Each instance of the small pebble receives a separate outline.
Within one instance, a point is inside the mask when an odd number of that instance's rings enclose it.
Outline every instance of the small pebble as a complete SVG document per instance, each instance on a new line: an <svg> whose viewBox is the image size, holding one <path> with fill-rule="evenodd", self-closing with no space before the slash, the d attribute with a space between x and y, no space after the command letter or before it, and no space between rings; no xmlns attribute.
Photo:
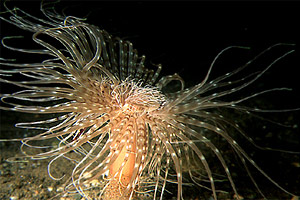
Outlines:
<svg viewBox="0 0 300 200"><path fill-rule="evenodd" d="M26 168L26 164L24 163L20 163L19 166L20 169L25 169Z"/></svg>
<svg viewBox="0 0 300 200"><path fill-rule="evenodd" d="M53 187L50 186L46 189L50 192L53 191Z"/></svg>
<svg viewBox="0 0 300 200"><path fill-rule="evenodd" d="M65 189L62 187L58 187L56 191L57 192L61 192Z"/></svg>

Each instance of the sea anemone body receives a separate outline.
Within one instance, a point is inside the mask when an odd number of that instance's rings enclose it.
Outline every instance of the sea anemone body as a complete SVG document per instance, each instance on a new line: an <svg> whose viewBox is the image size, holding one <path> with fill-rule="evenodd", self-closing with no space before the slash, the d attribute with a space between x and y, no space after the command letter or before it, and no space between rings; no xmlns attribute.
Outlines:
<svg viewBox="0 0 300 200"><path fill-rule="evenodd" d="M199 145L204 145L213 152L222 166L228 180L237 198L239 196L226 161L215 144L206 137L205 131L219 135L230 145L247 169L246 161L252 165L279 188L287 192L266 174L239 145L227 131L226 126L230 126L252 142L251 138L245 135L238 125L225 118L219 111L223 108L235 109L243 112L252 110L237 104L266 92L282 89L274 89L257 93L233 101L225 101L221 99L250 85L266 72L272 65L293 51L286 52L260 72L256 72L234 81L228 79L241 72L267 51L280 45L272 46L244 65L237 69L213 80L209 80L210 73L217 58L224 52L237 47L232 46L225 49L215 58L202 82L190 88L185 88L182 78L176 74L159 78L161 66L157 64L155 71L145 67L145 56L139 56L137 51L129 41L125 41L79 19L74 17L64 17L50 13L46 10L41 9L51 21L36 18L26 13L22 12L26 17L17 14L20 10L7 10L14 16L10 20L2 19L25 30L33 32L33 41L45 48L33 50L12 48L4 44L9 38L4 38L3 43L7 48L17 51L51 56L42 62L38 63L18 64L5 60L1 63L3 67L0 72L1 82L23 88L23 90L10 94L1 94L3 105L0 109L20 112L44 114L57 114L52 119L16 124L20 127L42 130L38 135L21 139L23 145L36 148L31 142L55 138L59 139L58 145L47 150L33 155L24 155L33 159L52 158L48 168L51 172L51 164L63 157L75 164L65 189L65 194L76 191L88 199L134 199L148 193L154 199L162 199L169 181L177 184L177 200L182 198L182 188L184 184L183 173L187 174L192 182L200 186L210 188L214 199L218 199L214 176L211 166ZM181 89L175 92L162 92L172 80L181 83ZM94 180L100 180L100 188L95 198L90 191L94 187L88 184ZM23 76L21 81L8 78L16 75ZM199 167L186 169L182 166L197 166ZM208 186L202 185L202 181L208 181ZM76 156L70 155L76 151Z"/></svg>

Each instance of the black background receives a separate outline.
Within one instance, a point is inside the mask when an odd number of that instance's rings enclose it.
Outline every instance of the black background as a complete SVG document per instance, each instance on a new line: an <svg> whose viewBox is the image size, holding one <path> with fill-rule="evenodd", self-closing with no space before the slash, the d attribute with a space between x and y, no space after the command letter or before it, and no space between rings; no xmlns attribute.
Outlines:
<svg viewBox="0 0 300 200"><path fill-rule="evenodd" d="M195 1L183 2L177 1L173 2L169 1L131 1L127 2L121 1L62 1L54 5L59 13L63 12L67 15L72 15L80 17L87 17L87 22L96 25L112 34L131 41L141 54L146 55L148 61L154 63L162 63L164 68L163 74L171 74L177 72L185 78L197 82L203 77L214 57L223 49L232 45L251 47L250 52L254 55L266 48L277 43L288 43L297 44L300 33L299 28L300 12L299 14L300 3L284 1L280 2L258 1L251 2L247 1ZM245 62L249 59L243 50L230 52L227 60L233 60L224 66L216 67L215 72L218 76L236 68L233 62L244 58ZM10 8L16 6L35 16L42 17L38 1L10 1L6 3ZM1 36L10 35L17 35L21 31L3 22L1 26ZM298 70L298 65L275 69L274 74L278 72L283 75L287 73L291 76L296 75L290 71ZM290 76L290 81L296 78ZM200 73L189 73L196 71ZM29 44L33 44L28 40Z"/></svg>

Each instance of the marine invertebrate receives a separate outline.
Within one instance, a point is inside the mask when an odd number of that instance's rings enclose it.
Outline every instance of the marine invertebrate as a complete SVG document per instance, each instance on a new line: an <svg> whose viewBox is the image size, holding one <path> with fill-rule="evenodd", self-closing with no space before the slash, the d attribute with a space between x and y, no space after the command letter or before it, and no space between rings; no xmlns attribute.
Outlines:
<svg viewBox="0 0 300 200"><path fill-rule="evenodd" d="M250 85L266 72L272 65L293 51L286 52L260 72L256 72L235 81L227 81L244 70L265 51L241 67L214 80L208 80L215 61L222 53L235 47L227 47L213 61L204 80L192 88L184 88L183 80L176 74L159 78L161 68L159 64L156 71L144 67L145 57L139 55L130 42L112 36L107 32L74 17L64 17L52 14L47 10L41 9L51 21L40 19L18 10L8 10L13 16L12 20L2 19L19 27L33 32L33 40L45 48L41 50L30 50L13 48L6 45L7 38L3 38L4 46L12 50L51 56L41 63L19 64L5 61L1 70L1 82L23 88L24 90L9 94L1 94L2 100L6 105L0 109L32 113L53 113L58 115L50 119L34 122L20 123L16 126L43 130L38 135L21 139L24 146L33 146L31 142L55 138L59 138L59 144L45 151L29 156L35 159L53 157L49 165L50 172L52 163L63 157L75 164L65 192L77 191L87 198L90 198L92 186L88 184L94 180L101 180L100 189L96 198L111 199L131 199L140 194L149 192L155 198L162 198L168 181L177 183L177 199L182 197L183 173L183 166L201 165L196 169L188 168L187 173L193 182L204 187L210 187L214 198L217 198L214 176L209 163L200 146L205 145L213 152L221 164L237 197L238 193L226 162L216 145L209 140L203 130L219 135L230 145L247 169L247 160L271 181L283 190L280 186L262 171L226 130L226 126L231 126L243 134L238 125L223 118L218 109L226 108L251 111L251 109L237 105L248 99L267 92L282 89L273 89L230 101L221 100L226 96L236 92ZM175 92L161 92L172 81L180 81L181 89ZM22 76L22 80L9 79L8 75L14 76L16 74ZM208 186L202 185L202 181L208 181ZM279 45L275 45L265 50L267 51Z"/></svg>

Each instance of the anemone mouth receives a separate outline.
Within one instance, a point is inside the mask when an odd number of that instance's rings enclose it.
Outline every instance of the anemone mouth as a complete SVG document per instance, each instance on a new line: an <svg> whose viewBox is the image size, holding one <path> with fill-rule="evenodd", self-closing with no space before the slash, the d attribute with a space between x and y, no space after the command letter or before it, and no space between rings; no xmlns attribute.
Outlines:
<svg viewBox="0 0 300 200"><path fill-rule="evenodd" d="M156 87L150 86L142 86L142 82L136 82L133 80L126 79L126 80L121 81L121 83L113 87L111 94L113 99L116 101L122 111L123 112L127 112L133 114L142 114L151 112L156 110L162 106L166 101L166 96L161 93Z"/></svg>

